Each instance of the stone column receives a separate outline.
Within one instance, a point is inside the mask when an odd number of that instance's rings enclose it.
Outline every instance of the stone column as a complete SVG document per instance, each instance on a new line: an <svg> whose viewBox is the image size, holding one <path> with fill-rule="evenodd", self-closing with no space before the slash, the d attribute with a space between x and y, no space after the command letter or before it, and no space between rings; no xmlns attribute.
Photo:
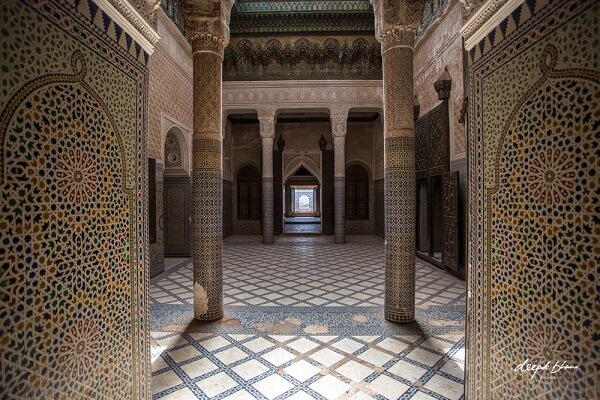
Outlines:
<svg viewBox="0 0 600 400"><path fill-rule="evenodd" d="M262 140L262 212L263 244L274 244L274 202L273 179L273 142L275 135L275 109L258 110L258 115L260 126L260 133Z"/></svg>
<svg viewBox="0 0 600 400"><path fill-rule="evenodd" d="M229 38L228 21L230 8L222 6L222 2L187 2L186 7L186 27L192 47L193 65L193 138L192 163L192 239L194 298L194 315L197 320L208 321L223 318L222 230L222 98L221 88L223 52Z"/></svg>
<svg viewBox="0 0 600 400"><path fill-rule="evenodd" d="M345 138L347 130L347 110L332 111L331 118L331 126L334 145L334 240L336 244L341 244L345 243L345 153Z"/></svg>
<svg viewBox="0 0 600 400"><path fill-rule="evenodd" d="M376 17L376 35L382 46L384 105L384 141L385 229L386 280L385 285L385 319L395 322L409 322L415 319L415 233L416 207L414 130L413 109L413 50L415 30L418 25L421 5L419 1L403 0L371 0L374 6Z"/></svg>

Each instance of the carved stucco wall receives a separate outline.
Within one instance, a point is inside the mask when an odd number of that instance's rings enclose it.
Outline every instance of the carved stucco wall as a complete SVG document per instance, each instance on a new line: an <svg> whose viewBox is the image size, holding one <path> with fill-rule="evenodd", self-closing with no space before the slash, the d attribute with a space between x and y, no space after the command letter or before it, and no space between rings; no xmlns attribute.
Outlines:
<svg viewBox="0 0 600 400"><path fill-rule="evenodd" d="M241 165L251 163L255 165L261 166L262 162L262 141L259 130L259 123L254 124L233 124L231 131L231 168L233 172L237 171Z"/></svg>
<svg viewBox="0 0 600 400"><path fill-rule="evenodd" d="M597 261L599 236L598 218L600 199L598 188L598 121L600 117L600 48L597 44L600 21L600 3L573 1L531 1L520 4L505 18L498 20L491 32L470 50L470 93L469 122L471 127L469 168L470 212L469 297L467 309L467 393L470 398L559 398L580 399L597 398L600 375L597 334L600 330L600 318L597 300L599 268ZM577 368L552 373L548 371L529 372L516 368L527 360L537 365L564 363Z"/></svg>
<svg viewBox="0 0 600 400"><path fill-rule="evenodd" d="M449 1L448 6L436 22L424 35L416 45L414 56L414 91L418 98L421 116L425 114L439 104L438 95L434 88L434 84L443 72L446 66L452 79L452 85L450 101L450 148L451 160L458 160L466 157L466 130L465 125L458 122L464 96L463 81L464 72L462 36L459 32L462 23L463 7L457 0Z"/></svg>
<svg viewBox="0 0 600 400"><path fill-rule="evenodd" d="M147 225L146 219L147 189L146 112L147 56L125 31L116 28L112 20L89 0L79 1L76 10L70 1L35 2L22 1L2 1L0 6L1 68L0 127L2 146L0 185L0 310L1 398L102 398L119 399L150 398Z"/></svg>
<svg viewBox="0 0 600 400"><path fill-rule="evenodd" d="M189 45L178 29L166 15L161 7L157 13L157 30L161 38L156 45L155 50L149 61L149 81L148 100L149 108L148 125L149 133L148 146L149 156L158 160L157 167L161 165L165 169L165 141L168 129L172 126L179 126L182 132L188 133L192 123L192 64ZM150 268L152 272L160 271L164 261L163 174L157 172L157 181L156 188L157 208L156 213L158 221L156 227L157 243L150 245ZM181 168L190 166L182 162L190 158L181 156ZM188 143L192 139L186 138ZM184 147L190 149L189 145Z"/></svg>
<svg viewBox="0 0 600 400"><path fill-rule="evenodd" d="M346 145L345 154L346 164L353 161L360 161L368 166L369 170L373 171L373 123L369 122L362 122L358 123L354 122L350 122L347 126L346 140L345 141Z"/></svg>
<svg viewBox="0 0 600 400"><path fill-rule="evenodd" d="M276 138L282 135L285 141L285 149L301 149L306 148L319 150L318 143L322 133L328 142L327 149L333 148L333 141L331 133L331 126L329 122L312 122L308 123L280 123L276 124Z"/></svg>
<svg viewBox="0 0 600 400"><path fill-rule="evenodd" d="M178 29L160 8L158 14L157 29L161 38L157 44L154 54L150 57L149 66L149 91L148 95L149 109L149 156L157 159L164 163L164 140L168 126L174 123L189 129L192 125L192 70L191 49Z"/></svg>
<svg viewBox="0 0 600 400"><path fill-rule="evenodd" d="M344 106L349 108L356 107L382 110L383 106L382 99L383 89L381 80L331 80L325 81L309 80L291 80L287 81L260 81L256 82L240 81L234 81L223 82L223 110L254 109L259 104L263 106L268 106L278 109L296 109L300 108L327 109Z"/></svg>

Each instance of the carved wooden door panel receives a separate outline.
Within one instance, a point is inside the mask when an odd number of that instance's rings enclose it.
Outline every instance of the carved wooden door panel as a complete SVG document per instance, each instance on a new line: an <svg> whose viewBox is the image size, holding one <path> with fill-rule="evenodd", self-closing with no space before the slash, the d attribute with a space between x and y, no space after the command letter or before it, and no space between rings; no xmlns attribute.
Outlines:
<svg viewBox="0 0 600 400"><path fill-rule="evenodd" d="M165 256L170 257L191 257L190 241L191 237L190 228L190 177L164 177L164 234Z"/></svg>
<svg viewBox="0 0 600 400"><path fill-rule="evenodd" d="M443 175L442 180L443 214L443 230L444 248L442 254L442 262L444 266L457 272L459 268L459 237L458 226L459 222L458 191L458 171L454 171Z"/></svg>
<svg viewBox="0 0 600 400"><path fill-rule="evenodd" d="M415 124L415 170L417 179L427 177L429 172L428 149L429 120L427 114L417 120Z"/></svg>

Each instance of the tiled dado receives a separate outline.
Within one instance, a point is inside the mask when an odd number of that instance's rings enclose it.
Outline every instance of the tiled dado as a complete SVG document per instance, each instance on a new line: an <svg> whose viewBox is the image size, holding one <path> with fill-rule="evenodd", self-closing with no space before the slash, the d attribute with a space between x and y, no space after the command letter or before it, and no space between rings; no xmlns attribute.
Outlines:
<svg viewBox="0 0 600 400"><path fill-rule="evenodd" d="M463 335L443 335L435 338L416 335L382 336L352 336L318 335L307 336L227 334L152 332L154 343L152 348L153 388L154 399L340 399L460 399L463 391L464 339Z"/></svg>

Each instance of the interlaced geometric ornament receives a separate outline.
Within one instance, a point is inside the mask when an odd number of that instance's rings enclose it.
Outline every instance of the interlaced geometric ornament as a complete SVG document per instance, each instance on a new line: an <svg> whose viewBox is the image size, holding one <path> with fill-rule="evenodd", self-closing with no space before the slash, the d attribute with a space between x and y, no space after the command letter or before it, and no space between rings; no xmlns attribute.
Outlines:
<svg viewBox="0 0 600 400"><path fill-rule="evenodd" d="M223 296L222 245L222 192L221 155L221 144L220 140L194 139L193 144L193 162L194 166L192 187L193 213L192 220L194 275L195 307L195 317L200 320L213 320L221 318L223 314ZM199 302L204 304L200 307Z"/></svg>
<svg viewBox="0 0 600 400"><path fill-rule="evenodd" d="M134 225L132 189L126 187L127 177L122 139L111 114L97 93L86 83L87 65L81 52L75 51L71 59L73 73L44 75L29 82L9 100L0 117L0 135L3 144L0 179L0 274L0 310L2 367L0 377L3 396L31 398L69 398L84 393L92 397L102 397L109 380L114 387L109 388L129 399L135 396L131 382L135 381L132 366L136 364L138 355L133 353L132 334L137 329L132 318L132 308L136 301L132 296L130 283L134 280L135 262L132 239Z"/></svg>
<svg viewBox="0 0 600 400"><path fill-rule="evenodd" d="M598 376L598 366L588 360L588 354L593 351L593 344L600 315L592 297L598 293L597 282L590 278L598 275L598 267L592 260L597 259L599 196L594 176L599 165L598 119L600 115L600 74L580 69L557 69L558 49L548 44L538 58L542 76L523 96L511 114L500 137L493 184L486 189L488 232L486 239L486 262L491 271L490 304L490 360L494 382L491 391L505 393L507 385L513 393L528 397L545 396L556 398L587 398L584 388L587 377ZM518 380L509 380L505 370L515 368L521 358L536 364L562 362L578 366L578 370L562 371L549 376L553 379L534 378L531 384L521 388ZM509 358L506 349L512 349Z"/></svg>
<svg viewBox="0 0 600 400"><path fill-rule="evenodd" d="M165 139L165 168L183 168L183 156L181 146L179 142L178 137L172 132L168 132Z"/></svg>
<svg viewBox="0 0 600 400"><path fill-rule="evenodd" d="M410 137L394 137L385 140L385 211L386 215L385 232L386 243L385 247L386 263L385 318L391 321L400 322L414 321L415 307L415 192L416 188L415 173L414 138Z"/></svg>

